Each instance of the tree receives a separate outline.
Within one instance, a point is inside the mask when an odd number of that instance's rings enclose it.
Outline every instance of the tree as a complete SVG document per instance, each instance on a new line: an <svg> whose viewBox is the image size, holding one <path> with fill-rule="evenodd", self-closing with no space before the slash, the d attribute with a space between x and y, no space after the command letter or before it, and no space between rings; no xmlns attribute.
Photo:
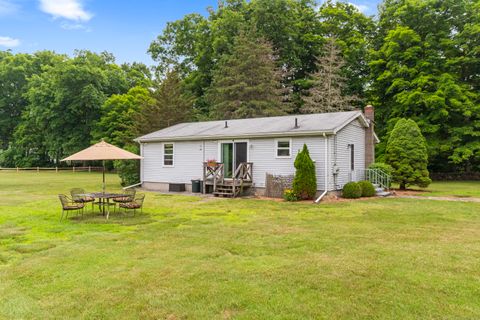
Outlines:
<svg viewBox="0 0 480 320"><path fill-rule="evenodd" d="M149 90L145 88L136 86L124 94L115 94L109 97L102 106L101 111L101 118L96 124L94 132L92 134L94 142L103 139L117 146L122 147L133 143L133 139L137 137L139 133L137 129L135 120L139 115L143 109L153 104L154 100Z"/></svg>
<svg viewBox="0 0 480 320"><path fill-rule="evenodd" d="M297 154L294 164L296 171L293 183L293 190L296 195L301 199L313 199L316 193L317 189L316 174L315 169L315 165L309 154L308 147L304 144L302 151Z"/></svg>
<svg viewBox="0 0 480 320"><path fill-rule="evenodd" d="M191 96L186 92L178 71L174 70L167 73L166 77L154 91L152 95L152 100L143 106L135 120L136 131L140 134L146 134L179 123L193 120L194 115L193 100Z"/></svg>
<svg viewBox="0 0 480 320"><path fill-rule="evenodd" d="M355 101L357 106L363 105L361 99L365 99L365 90L367 86L370 72L368 64L369 58L369 51L371 48L371 44L375 36L376 25L372 18L365 15L356 7L349 2L326 0L320 7L318 14L320 21L320 35L324 38L336 38L335 42L339 49L345 61L345 65L341 68L341 75L345 77L346 81L346 85L343 91L345 94L359 97L358 101Z"/></svg>
<svg viewBox="0 0 480 320"><path fill-rule="evenodd" d="M416 122L410 119L399 119L389 137L386 150L386 162L394 168L393 180L400 184L400 189L405 190L407 186L413 185L417 185L421 187L427 187L431 182L427 168L428 162L428 156L426 142Z"/></svg>
<svg viewBox="0 0 480 320"><path fill-rule="evenodd" d="M416 121L427 139L430 163L430 169L437 171L471 171L480 169L480 103L478 67L480 63L480 58L478 54L480 21L480 5L478 1L432 0L419 1L401 0L385 0L380 8L379 33L370 62L372 83L370 87L370 95L371 103L378 106L376 110L376 127L380 136L388 135L399 118L407 117ZM385 152L385 143L380 143L378 155Z"/></svg>
<svg viewBox="0 0 480 320"><path fill-rule="evenodd" d="M207 99L211 105L212 117L218 119L230 119L280 115L285 114L285 106L282 102L281 89L281 74L276 68L271 45L261 37L257 38L248 33L241 32L235 41L235 45L232 54L223 56L215 71L212 85L208 92Z"/></svg>
<svg viewBox="0 0 480 320"><path fill-rule="evenodd" d="M92 133L100 117L101 107L109 95L125 93L128 89L125 73L114 62L113 56L107 53L96 54L86 51L76 51L74 58L64 60L51 66L44 66L42 73L33 75L29 80L28 89L24 96L29 101L23 113L21 122L15 130L14 137L10 150L18 155L8 157L12 159L25 160L19 164L31 166L55 164L66 155L71 154L89 146L92 139Z"/></svg>
<svg viewBox="0 0 480 320"><path fill-rule="evenodd" d="M256 0L250 1L232 0L220 1L217 10L210 8L207 18L200 14L189 14L177 21L169 22L161 34L150 45L149 52L154 60L158 63L157 72L162 75L173 67L177 68L182 75L187 89L196 97L195 105L205 116L210 113L209 106L205 98L206 91L210 88L213 78L213 74L223 57L232 53L234 48L235 38L239 35L240 31L252 27L256 28L257 34L249 34L255 38L259 36L270 42L278 56L276 60L277 67L288 71L289 76L283 79L286 86L292 86L296 96L303 87L304 77L315 69L315 57L318 53L322 42L322 37L319 32L320 21L317 15L317 7L315 0Z"/></svg>
<svg viewBox="0 0 480 320"><path fill-rule="evenodd" d="M301 109L301 113L314 113L333 112L354 110L353 102L357 99L355 96L347 95L344 92L347 83L345 78L342 74L342 67L346 64L341 56L340 51L335 43L335 39L330 39L326 44L324 48L324 54L318 58L317 65L318 71L312 75L313 86L308 90L308 95L303 98L304 103Z"/></svg>

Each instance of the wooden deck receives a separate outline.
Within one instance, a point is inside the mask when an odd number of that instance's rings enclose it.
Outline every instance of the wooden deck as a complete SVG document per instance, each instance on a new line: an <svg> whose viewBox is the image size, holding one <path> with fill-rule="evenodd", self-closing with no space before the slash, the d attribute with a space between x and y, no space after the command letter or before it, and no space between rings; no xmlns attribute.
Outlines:
<svg viewBox="0 0 480 320"><path fill-rule="evenodd" d="M208 186L213 186L213 193L215 196L230 197L234 198L242 195L244 191L253 185L253 163L245 162L239 164L234 173L232 178L224 177L224 165L221 163L217 163L213 165L206 163L202 164L204 168L203 173L203 191L205 194Z"/></svg>

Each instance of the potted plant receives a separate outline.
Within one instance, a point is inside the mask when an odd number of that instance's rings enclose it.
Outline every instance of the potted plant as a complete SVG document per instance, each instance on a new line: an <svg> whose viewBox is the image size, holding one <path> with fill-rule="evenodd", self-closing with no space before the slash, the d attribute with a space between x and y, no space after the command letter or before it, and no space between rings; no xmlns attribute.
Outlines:
<svg viewBox="0 0 480 320"><path fill-rule="evenodd" d="M213 159L208 159L207 162L207 166L209 167L213 167L213 168L217 167L218 163L217 160Z"/></svg>

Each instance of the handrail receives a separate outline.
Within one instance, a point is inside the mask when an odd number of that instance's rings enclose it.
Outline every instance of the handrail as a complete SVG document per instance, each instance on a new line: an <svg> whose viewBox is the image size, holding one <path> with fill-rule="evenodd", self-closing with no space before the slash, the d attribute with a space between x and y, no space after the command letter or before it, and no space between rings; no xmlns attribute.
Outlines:
<svg viewBox="0 0 480 320"><path fill-rule="evenodd" d="M373 184L375 184L384 189L389 190L391 185L391 177L392 176L380 169L365 169L364 172L365 176L365 180L369 181Z"/></svg>

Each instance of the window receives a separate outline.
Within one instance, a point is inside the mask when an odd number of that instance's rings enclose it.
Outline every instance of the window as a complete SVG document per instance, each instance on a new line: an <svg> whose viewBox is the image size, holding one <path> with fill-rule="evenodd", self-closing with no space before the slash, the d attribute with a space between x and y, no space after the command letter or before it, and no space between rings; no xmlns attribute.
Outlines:
<svg viewBox="0 0 480 320"><path fill-rule="evenodd" d="M355 156L354 145L352 144L350 144L350 153L351 153L350 157L351 163L350 162L351 167L351 171L354 171L355 169Z"/></svg>
<svg viewBox="0 0 480 320"><path fill-rule="evenodd" d="M172 143L165 143L164 146L164 152L163 156L164 158L163 160L164 166L169 166L169 167L174 165L174 144Z"/></svg>
<svg viewBox="0 0 480 320"><path fill-rule="evenodd" d="M280 140L276 140L276 156L280 158L289 158L291 155L291 140L289 139L284 139Z"/></svg>

